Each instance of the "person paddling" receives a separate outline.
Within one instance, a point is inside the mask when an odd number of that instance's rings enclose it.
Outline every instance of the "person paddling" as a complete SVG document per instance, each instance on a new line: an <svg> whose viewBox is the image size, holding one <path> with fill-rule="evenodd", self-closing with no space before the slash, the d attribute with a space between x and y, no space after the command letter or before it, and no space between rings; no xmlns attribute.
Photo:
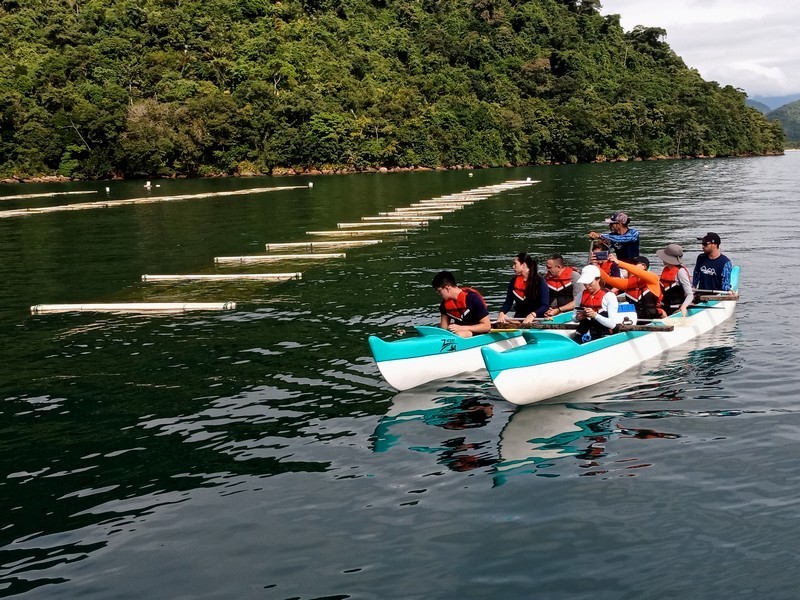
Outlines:
<svg viewBox="0 0 800 600"><path fill-rule="evenodd" d="M537 317L542 317L548 309L549 303L549 292L547 282L539 275L537 262L528 254L523 252L515 256L512 265L515 273L508 285L505 302L502 306L497 319L498 323L508 323L507 315L513 304L515 311L514 318L523 318L523 323L530 323Z"/></svg>
<svg viewBox="0 0 800 600"><path fill-rule="evenodd" d="M441 271L435 275L432 281L432 285L442 299L440 306L440 327L448 330L461 337L467 338L477 334L488 333L491 329L491 323L485 301L479 292L471 288L458 286L454 275L448 271Z"/></svg>

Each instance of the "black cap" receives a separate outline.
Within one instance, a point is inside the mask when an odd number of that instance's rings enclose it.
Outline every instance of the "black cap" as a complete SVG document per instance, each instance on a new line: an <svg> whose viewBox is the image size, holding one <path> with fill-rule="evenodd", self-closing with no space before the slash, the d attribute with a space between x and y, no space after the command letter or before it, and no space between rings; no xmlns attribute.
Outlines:
<svg viewBox="0 0 800 600"><path fill-rule="evenodd" d="M705 236L696 239L706 244L707 243L712 243L718 246L721 244L721 240L718 234L712 232L708 232Z"/></svg>

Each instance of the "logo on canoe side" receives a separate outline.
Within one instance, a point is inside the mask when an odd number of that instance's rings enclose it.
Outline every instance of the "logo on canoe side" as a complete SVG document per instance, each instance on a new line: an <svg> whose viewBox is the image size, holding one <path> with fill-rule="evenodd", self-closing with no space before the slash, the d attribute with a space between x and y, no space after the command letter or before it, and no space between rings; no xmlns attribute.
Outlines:
<svg viewBox="0 0 800 600"><path fill-rule="evenodd" d="M442 339L442 346L439 353L452 352L456 351L456 339Z"/></svg>

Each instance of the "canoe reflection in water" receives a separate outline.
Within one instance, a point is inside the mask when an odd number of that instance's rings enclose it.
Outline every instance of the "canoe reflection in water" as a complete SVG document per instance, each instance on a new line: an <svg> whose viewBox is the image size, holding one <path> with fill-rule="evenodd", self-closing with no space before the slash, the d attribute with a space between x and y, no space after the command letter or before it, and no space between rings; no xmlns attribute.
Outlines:
<svg viewBox="0 0 800 600"><path fill-rule="evenodd" d="M601 410L596 405L584 407L561 404L540 404L513 411L507 404L484 396L417 392L404 392L396 396L389 411L380 421L372 437L372 448L376 453L402 447L409 451L437 455L436 462L457 473L487 467L494 478L494 485L502 484L512 475L531 474L544 477L553 477L567 475L594 476L598 475L633 476L633 470L651 466L635 457L619 456L619 451L609 452L608 444L623 439L676 439L680 435L647 428L625 427L619 420L632 415L622 412ZM443 431L449 432L446 436L436 435ZM567 464L562 461L566 458L572 458ZM450 435L457 430L461 435Z"/></svg>

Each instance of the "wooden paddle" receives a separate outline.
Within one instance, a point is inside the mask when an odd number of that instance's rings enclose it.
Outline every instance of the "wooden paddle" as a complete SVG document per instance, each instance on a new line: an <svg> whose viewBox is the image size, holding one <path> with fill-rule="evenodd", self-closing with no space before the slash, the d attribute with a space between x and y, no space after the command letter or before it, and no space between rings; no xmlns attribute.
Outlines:
<svg viewBox="0 0 800 600"><path fill-rule="evenodd" d="M721 293L709 294L704 294L697 296L698 301L702 302L713 301L735 301L739 299L739 295L738 292L719 292Z"/></svg>
<svg viewBox="0 0 800 600"><path fill-rule="evenodd" d="M577 330L579 323L556 323L534 322L514 327L507 327L503 324L497 324L493 325L492 331L514 331L520 329L553 330ZM653 324L637 325L630 325L620 324L615 329L620 332L635 331L674 331L674 325Z"/></svg>

